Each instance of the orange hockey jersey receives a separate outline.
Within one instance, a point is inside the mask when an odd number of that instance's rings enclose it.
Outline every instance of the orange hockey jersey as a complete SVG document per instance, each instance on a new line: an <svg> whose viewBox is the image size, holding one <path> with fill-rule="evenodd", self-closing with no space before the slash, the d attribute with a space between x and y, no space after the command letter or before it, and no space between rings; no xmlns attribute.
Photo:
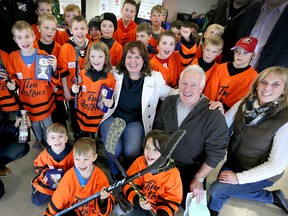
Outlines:
<svg viewBox="0 0 288 216"><path fill-rule="evenodd" d="M137 24L133 21L131 21L129 25L125 28L123 23L122 18L120 18L117 23L117 28L113 35L113 37L117 42L121 44L124 49L125 44L131 41L136 41L136 30Z"/></svg>
<svg viewBox="0 0 288 216"><path fill-rule="evenodd" d="M117 66L117 64L121 61L122 57L122 53L123 49L121 45L115 40L115 41L109 51L110 53L110 57L112 66Z"/></svg>
<svg viewBox="0 0 288 216"><path fill-rule="evenodd" d="M12 78L16 83L19 88L19 97L22 104L25 110L28 110L28 115L31 121L35 122L40 121L50 116L52 112L55 108L55 101L54 88L56 80L54 80L52 75L52 81L50 82L43 80L36 80L35 77L36 64L35 60L29 68L22 59L21 55L19 50L10 53L7 68ZM47 55L46 51L38 50L38 54Z"/></svg>
<svg viewBox="0 0 288 216"><path fill-rule="evenodd" d="M115 85L115 81L114 76L110 72L101 77L96 81L94 82L87 73L85 69L83 69L80 74L82 81L81 85L82 87L78 97L78 102L77 119L80 129L87 132L94 132L94 133L98 131L98 127L103 117L103 112L99 109L98 109L96 105L101 85L104 84L108 87L113 89ZM89 73L101 73L94 70L90 70Z"/></svg>
<svg viewBox="0 0 288 216"><path fill-rule="evenodd" d="M35 188L40 192L44 194L51 195L53 195L54 191L50 189L48 183L44 179L46 175L46 171L49 169L63 169L64 173L74 166L74 161L72 147L69 153L63 160L58 162L54 160L54 158L49 153L46 147L38 156L34 161L34 165L35 171L38 175L33 179L32 183ZM47 147L50 148L52 147Z"/></svg>
<svg viewBox="0 0 288 216"><path fill-rule="evenodd" d="M80 184L77 176L75 171L75 167L71 168L64 176L61 180L56 190L53 195L51 200L48 206L44 212L44 216L48 216L56 214L62 210L67 208L98 192L100 192L103 187L109 187L109 183L106 176L97 166L94 166L94 169L87 183L83 189ZM76 209L75 212L80 216L100 216L109 215L112 211L114 204L114 198L112 193L103 204L99 206L100 197Z"/></svg>
<svg viewBox="0 0 288 216"><path fill-rule="evenodd" d="M240 73L230 76L228 69L228 65L233 63L223 63L218 66L217 73L213 73L203 92L210 100L215 101L220 101L223 105L226 112L230 108L247 94L253 82L258 74L251 66L246 70Z"/></svg>
<svg viewBox="0 0 288 216"><path fill-rule="evenodd" d="M135 182L134 183L148 199L152 206L153 210L156 214L164 211L167 215L171 216L175 214L178 210L182 200L182 183L179 170L175 167L165 172L161 172L157 174L153 175L150 172L132 181ZM139 172L147 167L144 155L136 159L128 170L127 173L129 176ZM126 184L123 188L124 194L130 202L134 205L139 205L139 198L136 193L130 185L131 184Z"/></svg>
<svg viewBox="0 0 288 216"><path fill-rule="evenodd" d="M3 112L15 111L19 109L19 107L13 95L14 94L10 92L5 82L0 79L0 107ZM5 69L7 68L8 60L8 54L5 52L1 50L0 51L0 69L6 70Z"/></svg>

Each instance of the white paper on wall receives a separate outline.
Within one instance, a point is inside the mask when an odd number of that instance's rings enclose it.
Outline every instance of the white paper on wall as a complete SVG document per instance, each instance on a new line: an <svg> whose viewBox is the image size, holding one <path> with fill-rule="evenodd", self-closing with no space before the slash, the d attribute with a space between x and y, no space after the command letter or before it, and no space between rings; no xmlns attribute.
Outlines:
<svg viewBox="0 0 288 216"><path fill-rule="evenodd" d="M100 15L106 12L109 12L114 13L118 20L121 16L121 0L100 0L99 7L99 13Z"/></svg>
<svg viewBox="0 0 288 216"><path fill-rule="evenodd" d="M139 18L148 19L148 20L150 19L151 11L152 7L156 5L162 5L163 1L164 0L141 0L141 2L138 15L137 17Z"/></svg>

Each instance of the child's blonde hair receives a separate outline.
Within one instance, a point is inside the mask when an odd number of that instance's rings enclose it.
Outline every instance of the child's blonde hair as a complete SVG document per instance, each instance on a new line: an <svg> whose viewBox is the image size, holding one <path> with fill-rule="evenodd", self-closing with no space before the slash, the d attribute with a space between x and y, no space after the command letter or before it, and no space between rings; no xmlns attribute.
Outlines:
<svg viewBox="0 0 288 216"><path fill-rule="evenodd" d="M39 15L38 18L38 25L40 26L43 22L44 21L51 21L55 23L57 27L57 23L58 24L56 17L50 14L46 13Z"/></svg>
<svg viewBox="0 0 288 216"><path fill-rule="evenodd" d="M55 123L51 124L46 130L46 132L47 138L48 136L51 132L63 134L68 135L65 126L59 123Z"/></svg>
<svg viewBox="0 0 288 216"><path fill-rule="evenodd" d="M64 9L64 16L65 16L67 12L73 12L73 11L77 13L79 15L81 15L81 9L79 8L80 7L74 4L68 4Z"/></svg>
<svg viewBox="0 0 288 216"><path fill-rule="evenodd" d="M156 5L152 7L151 12L151 16L154 12L161 13L162 13L163 16L167 15L165 14L165 10L163 6L159 5Z"/></svg>
<svg viewBox="0 0 288 216"><path fill-rule="evenodd" d="M87 56L84 64L85 66L86 71L90 70L92 66L91 67L91 62L89 57L91 50L99 51L103 51L105 55L105 60L103 68L103 70L106 74L107 73L111 71L112 67L110 59L110 53L109 49L105 43L101 41L97 41L99 42L95 42L89 47L88 52L88 56Z"/></svg>
<svg viewBox="0 0 288 216"><path fill-rule="evenodd" d="M149 35L153 34L152 33L152 27L150 23L146 22L144 22L140 23L136 28L136 32L138 33L143 32L145 32Z"/></svg>
<svg viewBox="0 0 288 216"><path fill-rule="evenodd" d="M86 25L88 29L88 24L86 19L82 16L78 15L80 16L74 16L70 21L70 25L71 27L74 22L79 22L77 23L81 22L84 22Z"/></svg>
<svg viewBox="0 0 288 216"><path fill-rule="evenodd" d="M11 30L13 35L14 36L15 36L15 32L16 30L20 31L25 30L32 32L30 33L34 35L34 32L32 27L28 22L21 20L20 21L16 21L13 26Z"/></svg>
<svg viewBox="0 0 288 216"><path fill-rule="evenodd" d="M216 35L215 36L211 36L207 38L205 38L205 40L203 44L203 48L204 47L208 44L212 44L211 45L219 47L221 49L223 48L224 44L224 42L222 38Z"/></svg>
<svg viewBox="0 0 288 216"><path fill-rule="evenodd" d="M206 30L207 31L208 31L212 29L214 29L218 30L220 35L219 35L221 38L224 32L224 27L222 25L216 24L212 24L208 26Z"/></svg>
<svg viewBox="0 0 288 216"><path fill-rule="evenodd" d="M92 152L94 156L97 152L96 151L96 144L94 139L87 137L83 137L79 139L75 142L75 143L73 147L73 151L75 155L81 155L86 154L92 151Z"/></svg>
<svg viewBox="0 0 288 216"><path fill-rule="evenodd" d="M159 44L160 43L162 38L165 36L169 36L173 38L174 38L176 44L176 36L174 32L170 30L166 30L166 31L161 32L159 37L157 41L158 46Z"/></svg>

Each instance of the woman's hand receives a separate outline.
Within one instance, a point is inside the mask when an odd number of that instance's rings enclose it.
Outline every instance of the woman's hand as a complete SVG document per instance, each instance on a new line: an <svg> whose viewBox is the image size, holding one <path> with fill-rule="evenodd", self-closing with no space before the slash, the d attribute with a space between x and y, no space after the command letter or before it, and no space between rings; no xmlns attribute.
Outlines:
<svg viewBox="0 0 288 216"><path fill-rule="evenodd" d="M198 204L203 200L204 196L204 190L203 183L198 182L195 178L191 181L190 186L190 191L193 192L193 196L196 197L196 203Z"/></svg>
<svg viewBox="0 0 288 216"><path fill-rule="evenodd" d="M223 115L224 113L224 108L222 103L218 101L210 101L209 104L210 104L209 109L212 110L219 109L222 113Z"/></svg>
<svg viewBox="0 0 288 216"><path fill-rule="evenodd" d="M239 184L239 182L237 176L233 171L229 170L223 170L225 171L221 171L218 178L218 179L220 183L235 184L233 185Z"/></svg>
<svg viewBox="0 0 288 216"><path fill-rule="evenodd" d="M22 121L22 118L20 117L18 118L17 118L14 124L14 125L17 129L20 125ZM31 127L31 122L29 117L27 115L26 118L26 123L29 128Z"/></svg>
<svg viewBox="0 0 288 216"><path fill-rule="evenodd" d="M151 204L150 203L147 198L148 197L143 197L146 199L141 199L140 197L139 201L139 205L140 205L142 209L147 210L151 210L152 208Z"/></svg>

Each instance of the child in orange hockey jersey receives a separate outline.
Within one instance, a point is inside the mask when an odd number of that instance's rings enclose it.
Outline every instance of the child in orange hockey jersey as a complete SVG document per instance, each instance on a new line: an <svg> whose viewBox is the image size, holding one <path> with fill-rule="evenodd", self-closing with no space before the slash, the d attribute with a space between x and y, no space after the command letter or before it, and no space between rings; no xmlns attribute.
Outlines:
<svg viewBox="0 0 288 216"><path fill-rule="evenodd" d="M149 55L150 59L152 59L155 54L157 54L156 50L149 44L149 41L152 36L152 27L149 23L145 22L141 22L136 28L136 38L137 40L142 42L147 48Z"/></svg>
<svg viewBox="0 0 288 216"><path fill-rule="evenodd" d="M94 133L94 137L96 132L98 131L98 127L102 119L104 113L96 106L100 90L102 84L104 84L109 88L114 88L115 82L114 76L110 72L112 68L109 55L109 50L106 44L100 41L99 42L95 42L89 47L88 52L88 57L85 62L85 68L80 72L80 76L82 81L79 85L73 84L72 89L72 93L78 93L81 86L81 91L78 97L77 115L77 119L80 129L80 136L90 136L85 133ZM111 107L113 103L113 100L105 100L104 102L106 107Z"/></svg>
<svg viewBox="0 0 288 216"><path fill-rule="evenodd" d="M8 82L7 85L10 90L14 90L19 87L19 98L24 109L28 111L28 115L30 119L38 141L42 142L46 141L46 128L52 123L51 116L52 111L55 109L55 104L54 87L58 80L56 70L57 61L56 56L50 55L47 61L48 65L52 65L53 71L51 81L47 80L38 80L36 74L36 54L48 55L45 51L34 48L33 44L35 37L32 27L25 21L17 21L12 28L13 38L19 47L21 49L10 53L8 62L7 69L11 76L12 82Z"/></svg>
<svg viewBox="0 0 288 216"><path fill-rule="evenodd" d="M148 173L132 181L139 188L141 193L145 196L146 200L141 200L137 195L130 184L126 184L123 188L124 194L130 202L134 205L134 209L131 215L143 216L148 214L147 210L153 210L156 215L163 215L172 216L177 212L182 200L182 183L179 171L172 163L170 169L157 173ZM144 156L138 157L127 171L127 175L132 175L144 169L152 164L161 156L161 152L163 152L169 139L169 135L159 130L153 130L148 132L144 140L145 145L144 150Z"/></svg>
<svg viewBox="0 0 288 216"><path fill-rule="evenodd" d="M54 37L57 31L57 20L53 15L45 13L46 14L39 15L38 20L38 29L40 33L40 39L36 40L34 43L34 47L45 51L49 54L56 56L57 59L61 48L61 47L58 43L54 41ZM59 76L59 81L57 87L55 105L56 103L56 107L52 114L52 121L55 123L60 123L66 126L65 105L64 107L63 98L64 100L62 84L61 84L60 77Z"/></svg>
<svg viewBox="0 0 288 216"><path fill-rule="evenodd" d="M222 36L224 32L224 27L218 24L211 24L213 25L209 25L203 35L202 41L200 41L200 43L197 48L197 50L195 56L197 58L201 58L203 53L203 45L206 39L212 36L217 36L222 37ZM218 64L220 64L222 60L221 55L220 53L215 60ZM223 49L223 46L222 47ZM207 84L207 81L206 82Z"/></svg>
<svg viewBox="0 0 288 216"><path fill-rule="evenodd" d="M71 19L76 16L80 16L81 15L81 11L79 7L80 6L78 6L74 4L69 4L65 6L64 11L64 18L66 25L67 23L67 28L59 33L56 40L58 44L62 45L61 46L65 44L73 34L71 31Z"/></svg>
<svg viewBox="0 0 288 216"><path fill-rule="evenodd" d="M77 138L79 134L79 126L76 119L76 111L74 101L71 95L70 91L75 81L76 69L76 55L75 46L80 47L80 51L78 54L79 58L78 59L78 67L77 69L79 73L84 67L84 63L89 43L89 40L85 37L88 31L87 21L84 17L80 16L76 16L72 18L70 23L71 27L71 31L73 35L61 48L58 57L58 69L60 73L64 94L65 99L69 102L70 113L70 117L72 126L72 129L74 133L74 138Z"/></svg>
<svg viewBox="0 0 288 216"><path fill-rule="evenodd" d="M174 87L177 85L180 74L184 68L184 66L188 65L193 60L196 49L196 45L190 28L186 27L181 27L181 36L182 34L181 42L181 46L180 51L175 51L176 39L175 33L170 30L165 30L167 31L162 32L158 40L158 54L153 57L150 61L151 67L153 70L161 72L165 80L167 85Z"/></svg>
<svg viewBox="0 0 288 216"><path fill-rule="evenodd" d="M133 0L125 0L125 1L121 10L122 16L123 17L118 20L117 28L113 35L113 37L117 42L121 44L124 49L125 44L131 41L136 41L136 29L137 25L133 20L136 14L136 2Z"/></svg>
<svg viewBox="0 0 288 216"><path fill-rule="evenodd" d="M234 62L223 63L219 65L216 73L213 73L203 92L210 100L215 101L220 101L223 105L225 111L229 110L232 106L247 94L249 90L251 85L258 74L250 65L250 63L255 54L254 52L258 42L257 38L251 37L246 37L240 39L233 48L231 48L234 52Z"/></svg>
<svg viewBox="0 0 288 216"><path fill-rule="evenodd" d="M166 30L162 28L161 25L164 20L165 15L165 11L163 7L160 5L154 5L151 10L151 14L150 18L152 26L152 36L149 41L149 43L156 51L158 43L157 42L159 37L161 33L162 32Z"/></svg>
<svg viewBox="0 0 288 216"><path fill-rule="evenodd" d="M69 170L65 174L53 195L49 204L44 213L44 216L54 215L66 208L67 208L100 191L100 197L93 200L69 212L69 215L79 215L100 216L109 215L112 211L114 203L114 196L111 194L106 192L106 188L110 186L107 178L101 169L92 163L97 159L95 140L87 137L82 138L78 139L74 145L73 150L74 160L75 166Z"/></svg>
<svg viewBox="0 0 288 216"><path fill-rule="evenodd" d="M108 47L110 52L110 58L112 66L116 66L120 61L122 57L122 47L113 37L113 33L116 31L117 27L117 20L116 16L112 13L107 13L109 12L102 14L100 17L100 25L101 35L100 41L104 42Z"/></svg>
<svg viewBox="0 0 288 216"><path fill-rule="evenodd" d="M49 126L46 131L47 137L47 142L49 146L42 151L34 161L34 165L37 175L32 181L32 203L37 206L38 206L49 201L55 190L56 189L51 189L50 183L48 182L47 171L54 169L62 169L63 173L67 171L74 166L72 148L68 143L67 145L68 135L66 129L64 126L58 123L54 123Z"/></svg>
<svg viewBox="0 0 288 216"><path fill-rule="evenodd" d="M88 29L89 27L88 33L91 39L91 42L95 42L99 41L100 37L101 37L100 24L100 16L96 16L91 19L90 20L88 24Z"/></svg>
<svg viewBox="0 0 288 216"><path fill-rule="evenodd" d="M191 64L195 64L200 66L205 72L206 78L206 83L208 83L212 74L217 71L218 65L218 63L214 60L221 54L224 43L224 42L222 38L218 36L211 36L207 38L206 38L202 46L202 57L197 58L197 57L194 58Z"/></svg>
<svg viewBox="0 0 288 216"><path fill-rule="evenodd" d="M1 50L0 51L0 95L0 107L3 112L10 112L15 111L19 109L19 106L16 101L13 94L9 90L6 84L6 83L8 80L8 75L6 70L8 62L8 54L5 52Z"/></svg>

